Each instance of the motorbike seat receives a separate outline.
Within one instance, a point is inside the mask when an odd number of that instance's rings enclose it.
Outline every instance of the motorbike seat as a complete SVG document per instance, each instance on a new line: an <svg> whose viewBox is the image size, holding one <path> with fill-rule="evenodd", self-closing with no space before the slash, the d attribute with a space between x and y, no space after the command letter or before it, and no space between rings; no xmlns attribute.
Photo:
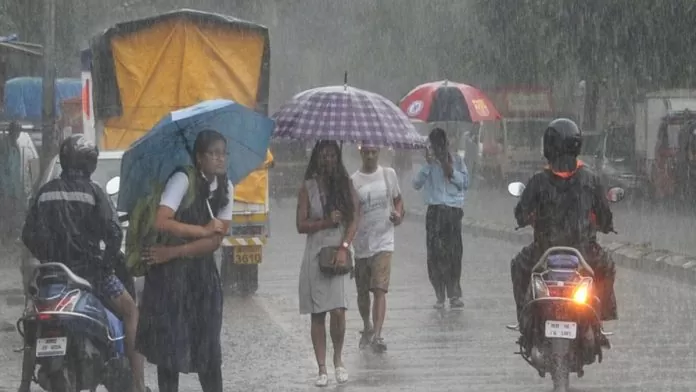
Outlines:
<svg viewBox="0 0 696 392"><path fill-rule="evenodd" d="M67 273L69 279L73 285L74 285L78 288L91 291L93 289L92 285L88 281L69 271L68 275Z"/></svg>
<svg viewBox="0 0 696 392"><path fill-rule="evenodd" d="M580 266L580 261L578 257L574 255L564 254L554 254L548 256L547 263L547 267L550 269L562 269L577 270Z"/></svg>
<svg viewBox="0 0 696 392"><path fill-rule="evenodd" d="M85 290L92 291L93 288L90 282L72 272L68 267L61 263L55 263L51 262L42 264L36 267L37 273L43 275L44 272L59 270L66 276L69 281L69 284L77 288Z"/></svg>
<svg viewBox="0 0 696 392"><path fill-rule="evenodd" d="M545 279L548 281L563 282L571 281L577 276L575 271L569 270L553 270L547 272Z"/></svg>

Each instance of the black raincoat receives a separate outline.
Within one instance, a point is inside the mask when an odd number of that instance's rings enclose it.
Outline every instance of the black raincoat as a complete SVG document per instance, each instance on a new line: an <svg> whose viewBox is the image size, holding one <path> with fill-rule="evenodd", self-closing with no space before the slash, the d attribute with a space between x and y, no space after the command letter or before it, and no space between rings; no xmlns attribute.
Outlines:
<svg viewBox="0 0 696 392"><path fill-rule="evenodd" d="M163 264L157 265L148 270L142 295L137 341L137 350L146 357L149 362L173 372L186 373L205 373L216 367L221 367L221 349L220 338L222 319L222 291L220 278L212 253L204 256L175 259ZM206 203L210 193L209 184L196 170L197 178L188 182L195 190L191 204L187 207L181 206L174 216L177 221L194 225L206 225L211 219ZM221 209L224 197L224 187L219 185L209 201L214 215ZM169 236L159 242L166 245L179 245L187 241Z"/></svg>
<svg viewBox="0 0 696 392"><path fill-rule="evenodd" d="M114 273L115 263L123 261L119 254L123 235L115 211L107 195L97 184L92 182L87 174L80 172L64 171L59 178L50 181L40 188L30 206L22 233L22 240L31 253L41 262L59 262L65 264L76 274L89 281L96 289L104 277ZM102 240L105 245L105 252L100 249Z"/></svg>
<svg viewBox="0 0 696 392"><path fill-rule="evenodd" d="M602 303L601 315L604 320L617 319L617 308L613 286L615 274L615 266L609 255L598 244L596 238L597 229L605 234L613 231L613 218L604 187L598 177L579 161L575 171L558 173L548 169L534 175L530 180L515 209L515 216L520 228L532 224L534 228L534 243L524 248L511 262L511 271L515 300L517 304L518 320L527 293L532 269L543 253L549 248L555 246L569 246L577 248L593 269L597 280L598 296Z"/></svg>

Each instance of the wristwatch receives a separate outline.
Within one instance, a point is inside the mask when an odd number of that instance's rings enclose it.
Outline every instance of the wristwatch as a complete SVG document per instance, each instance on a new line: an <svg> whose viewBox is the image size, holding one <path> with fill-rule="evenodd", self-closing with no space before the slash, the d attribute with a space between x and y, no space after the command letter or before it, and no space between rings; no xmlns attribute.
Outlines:
<svg viewBox="0 0 696 392"><path fill-rule="evenodd" d="M350 245L349 244L348 242L344 242L341 244L341 248L348 249Z"/></svg>

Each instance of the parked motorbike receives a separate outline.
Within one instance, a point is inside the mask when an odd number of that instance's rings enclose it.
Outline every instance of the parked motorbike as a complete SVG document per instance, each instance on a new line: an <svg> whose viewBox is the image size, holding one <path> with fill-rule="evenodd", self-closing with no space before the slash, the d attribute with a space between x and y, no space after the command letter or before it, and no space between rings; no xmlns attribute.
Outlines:
<svg viewBox="0 0 696 392"><path fill-rule="evenodd" d="M55 392L74 392L86 389L95 390L101 384L110 392L130 390L132 384L130 366L125 354L125 329L122 321L93 294L91 283L74 274L66 265L59 263L45 263L36 267L30 285L29 292L34 309L21 317L17 323L17 329L24 340L25 348L25 356L33 354L34 360L33 371L38 365L38 371L33 378L44 390Z"/></svg>
<svg viewBox="0 0 696 392"><path fill-rule="evenodd" d="M569 373L576 373L581 378L584 374L583 366L602 361L602 350L601 343L609 334L603 333L599 314L600 302L594 291L594 272L578 250L572 247L558 246L547 249L532 270L528 300L522 311L519 329L521 336L517 343L521 349L515 354L520 354L524 360L537 370L541 377L545 377L550 372L555 392L567 392L569 385ZM606 195L610 202L617 202L623 199L625 192L620 188L611 188ZM520 197L525 187L520 181L508 185L509 194Z"/></svg>
<svg viewBox="0 0 696 392"><path fill-rule="evenodd" d="M60 263L45 263L35 267L27 285L28 306L24 315L17 321L17 330L24 339L23 380L20 390L29 390L29 379L37 383L45 390L55 392L73 392L86 389L95 390L101 384L109 391L129 391L132 386L130 364L125 355L125 329L122 321L92 293L92 287L89 282L73 273L68 267ZM135 289L132 278L125 268L125 260L117 260L115 274L123 283L130 295L135 297ZM118 179L107 184L107 193L113 197L118 189ZM127 217L118 217L122 224ZM122 251L118 257L125 257Z"/></svg>

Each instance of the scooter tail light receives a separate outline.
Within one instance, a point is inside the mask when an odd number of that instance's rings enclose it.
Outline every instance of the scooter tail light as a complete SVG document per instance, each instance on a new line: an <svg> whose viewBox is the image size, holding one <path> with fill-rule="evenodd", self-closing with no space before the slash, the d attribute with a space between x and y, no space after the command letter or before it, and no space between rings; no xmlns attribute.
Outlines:
<svg viewBox="0 0 696 392"><path fill-rule="evenodd" d="M576 287L573 293L573 301L579 304L586 304L589 297L591 280L589 279L583 279Z"/></svg>
<svg viewBox="0 0 696 392"><path fill-rule="evenodd" d="M53 314L38 313L37 318L40 321L49 321L53 319Z"/></svg>
<svg viewBox="0 0 696 392"><path fill-rule="evenodd" d="M41 301L35 304L36 311L39 313L49 311L64 312L68 312L73 311L77 303L79 296L77 292L73 292L66 295L58 300L46 301Z"/></svg>

